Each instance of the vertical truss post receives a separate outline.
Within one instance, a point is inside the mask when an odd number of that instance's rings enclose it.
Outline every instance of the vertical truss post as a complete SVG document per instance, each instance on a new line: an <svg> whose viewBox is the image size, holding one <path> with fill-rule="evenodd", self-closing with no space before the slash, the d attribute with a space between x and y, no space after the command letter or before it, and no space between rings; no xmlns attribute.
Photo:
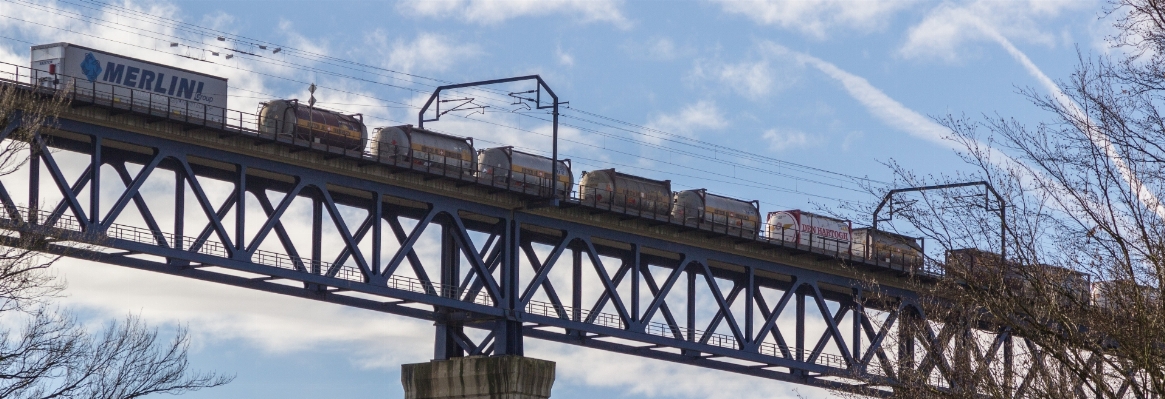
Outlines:
<svg viewBox="0 0 1165 399"><path fill-rule="evenodd" d="M184 238L185 216L185 203L186 181L185 175L181 168L176 168L174 175L175 180L174 185L175 189L174 196L174 236L172 245L174 249L181 251L185 250ZM176 257L168 259L170 264L180 266L190 265L188 261Z"/></svg>
<svg viewBox="0 0 1165 399"><path fill-rule="evenodd" d="M691 263L689 263L689 266L686 271L687 279L687 301L686 305L687 317L686 321L687 325L688 336L687 338L689 342L693 342L697 341L696 334L696 301L695 297L696 283L697 276L692 267L690 267Z"/></svg>
<svg viewBox="0 0 1165 399"><path fill-rule="evenodd" d="M503 259L501 259L501 293L500 304L506 316L498 320L494 331L496 343L494 350L494 355L511 355L524 356L524 349L522 323L518 318L521 290L519 277L520 261L520 224L512 215L506 223L507 228L503 238Z"/></svg>
<svg viewBox="0 0 1165 399"><path fill-rule="evenodd" d="M581 314L582 302L582 260L581 253L578 248L572 246L570 249L572 253L572 319L577 322L582 322Z"/></svg>
<svg viewBox="0 0 1165 399"><path fill-rule="evenodd" d="M101 137L95 136L91 136L92 144L90 175L90 200L89 219L88 223L92 226L97 226L100 222L100 188L101 182L100 180L102 160L101 145Z"/></svg>
<svg viewBox="0 0 1165 399"><path fill-rule="evenodd" d="M323 212L322 195L316 195L312 197L313 208L312 213L312 225L311 272L314 274L321 274L322 244L322 232Z"/></svg>
<svg viewBox="0 0 1165 399"><path fill-rule="evenodd" d="M638 324L640 321L639 299L640 295L639 287L640 285L642 262L639 244L631 244L631 266L632 270L631 283L631 322Z"/></svg>
<svg viewBox="0 0 1165 399"><path fill-rule="evenodd" d="M695 292L697 277L695 271L694 262L690 262L681 270L676 272L684 273L687 277L687 297L685 305L686 307L686 327L687 335L685 339L690 342L697 342L696 331L696 305ZM693 357L698 357L701 353L697 351L684 349L680 354Z"/></svg>
<svg viewBox="0 0 1165 399"><path fill-rule="evenodd" d="M861 342L862 324L864 316L863 292L861 288L853 288L854 302L852 308L852 339L851 343L852 349L852 358L859 362L862 358L861 351ZM855 371L861 371L862 366L856 363L854 363Z"/></svg>
<svg viewBox="0 0 1165 399"><path fill-rule="evenodd" d="M747 279L745 297L745 329L744 334L745 344L752 344L754 340L754 316L755 298L754 296L756 288L755 273L755 268L751 267L747 267L745 271Z"/></svg>
<svg viewBox="0 0 1165 399"><path fill-rule="evenodd" d="M1015 391L1014 386L1014 373L1013 340L1010 331L1005 330L1001 333L1006 334L1003 344L1003 376L1006 395L1010 396Z"/></svg>
<svg viewBox="0 0 1165 399"><path fill-rule="evenodd" d="M805 362L805 329L806 325L805 314L805 293L797 285L795 294L796 326L795 336L796 358L798 362Z"/></svg>
<svg viewBox="0 0 1165 399"><path fill-rule="evenodd" d="M235 242L234 242L236 249L233 253L244 255L246 250L245 239L245 218L246 188L246 165L237 165L237 176L235 193Z"/></svg>
<svg viewBox="0 0 1165 399"><path fill-rule="evenodd" d="M184 250L184 224L185 208L185 179L182 170L175 170L175 190L174 195L175 199L174 206L174 240L173 247L178 250Z"/></svg>
<svg viewBox="0 0 1165 399"><path fill-rule="evenodd" d="M916 313L907 307L903 307L899 317L898 340L898 364L899 368L898 372L899 376L914 369L915 355Z"/></svg>
<svg viewBox="0 0 1165 399"><path fill-rule="evenodd" d="M381 256L383 233L383 205L380 193L376 191L371 191L372 198L370 211L374 219L372 244L371 249L372 253L370 258L371 264L370 266L374 276L381 276L382 265L381 262Z"/></svg>
<svg viewBox="0 0 1165 399"><path fill-rule="evenodd" d="M452 230L458 227L453 223L449 222L442 225L440 282L441 286L439 295L450 298L461 299L457 288L460 284L460 249L455 238L456 232ZM465 355L464 349L457 343L456 338L463 334L463 326L458 323L453 324L439 318L435 324L436 334L434 359L439 360L461 357ZM451 310L437 306L437 314L448 316Z"/></svg>
<svg viewBox="0 0 1165 399"><path fill-rule="evenodd" d="M30 155L29 162L29 172L28 209L29 207L28 223L34 225L38 224L39 205L40 173L41 166L40 155L40 150L35 140L29 146Z"/></svg>

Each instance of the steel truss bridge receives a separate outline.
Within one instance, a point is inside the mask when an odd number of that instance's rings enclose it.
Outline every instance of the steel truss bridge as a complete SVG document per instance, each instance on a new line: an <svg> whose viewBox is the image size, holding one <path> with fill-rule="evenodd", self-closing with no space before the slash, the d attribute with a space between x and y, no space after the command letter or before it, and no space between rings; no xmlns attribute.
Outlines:
<svg viewBox="0 0 1165 399"><path fill-rule="evenodd" d="M0 237L0 245L30 245L47 253L355 307L434 322L436 359L473 355L523 355L524 339L532 338L874 396L890 396L898 376L911 369L944 390L974 389L974 382L953 376L953 362L971 362L977 370L999 370L1013 385L1016 398L1057 372L1052 368L1021 366L1013 353L1024 344L1040 366L1045 357L1021 337L990 330L985 342L969 339L971 326L928 321L912 292L900 288L904 274L884 263L782 243L734 236L713 226L692 226L567 200L552 206L533 206L541 197L426 171L422 165L377 163L344 151L267 139L246 126L244 113L235 120L209 122L73 89L70 109L29 140L27 164L16 178L0 182L0 227L11 232ZM871 273L883 281L877 296L864 293L862 273ZM161 206L142 189L159 185L174 189ZM65 156L84 169L73 178L66 178ZM8 138L21 122L16 116L0 132L0 139ZM121 189L112 203L105 203L101 192ZM306 247L294 241L308 229L312 238ZM172 223L159 224L159 212L173 213ZM303 201L308 212L290 212L291 204ZM18 202L12 192L27 192L27 201ZM421 248L428 238L439 250Z"/></svg>

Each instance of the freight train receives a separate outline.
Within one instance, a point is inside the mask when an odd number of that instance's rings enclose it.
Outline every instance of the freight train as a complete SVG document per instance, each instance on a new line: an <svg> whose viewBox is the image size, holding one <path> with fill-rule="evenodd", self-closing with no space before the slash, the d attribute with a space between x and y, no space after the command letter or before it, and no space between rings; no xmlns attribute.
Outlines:
<svg viewBox="0 0 1165 399"><path fill-rule="evenodd" d="M698 189L673 191L670 180L656 180L607 169L583 172L576 188L570 159L559 160L556 166L550 158L517 150L510 146L476 149L472 138L444 134L407 125L374 127L371 137L362 115L326 109L292 99L274 99L260 103L254 117L254 131L260 138L360 158L362 162L386 164L495 187L535 197L556 198L584 206L752 240L766 241L816 252L869 259L911 270L921 265L922 249L913 238L881 232L869 234L851 228L850 222L796 210L770 213L763 227L759 201L738 199ZM32 69L37 75L37 85L59 88L62 82L87 95L143 109L152 115L180 116L186 122L201 120L204 125L228 126L227 120L237 113L240 126L244 117L237 111L226 112L227 88L225 79L64 43L32 47Z"/></svg>
<svg viewBox="0 0 1165 399"><path fill-rule="evenodd" d="M489 186L538 198L557 198L577 205L736 237L768 242L812 252L866 260L869 265L910 273L918 272L924 263L924 250L918 238L865 228L853 229L851 221L797 210L771 211L762 225L759 201L737 199L699 189L672 191L671 180L657 180L619 172L612 168L582 172L576 188L570 159L557 161L508 146L476 149L472 138L444 134L407 125L374 127L371 137L363 116L303 104L295 99L274 99L258 104L253 130L259 137L292 145L360 158L363 163L378 163ZM184 121L225 127L233 111L228 112L226 79L65 43L32 46L31 57L35 84L44 87L73 87L74 93L106 100L114 107L135 106L153 116L161 115ZM1149 290L1132 282L1118 281L1090 283L1084 274L1050 266L1037 266L1075 295L1087 296L1099 306L1107 306L1118 293ZM1006 281L1017 281L1015 265L999 268L999 255L973 249L948 251L946 262L981 264L984 273L1003 273ZM242 112L237 122L242 125Z"/></svg>

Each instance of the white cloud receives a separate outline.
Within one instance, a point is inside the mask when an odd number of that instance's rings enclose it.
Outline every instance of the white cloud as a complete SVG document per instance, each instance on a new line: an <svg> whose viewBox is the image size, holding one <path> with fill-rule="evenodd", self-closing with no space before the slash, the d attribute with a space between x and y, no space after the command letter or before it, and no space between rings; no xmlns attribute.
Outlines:
<svg viewBox="0 0 1165 399"><path fill-rule="evenodd" d="M811 136L802 131L779 129L769 129L762 134L762 138L768 142L770 150L778 152L789 149L812 146L820 142L820 138Z"/></svg>
<svg viewBox="0 0 1165 399"><path fill-rule="evenodd" d="M307 52L328 55L328 46L325 38L309 38L302 35L300 30L293 26L291 21L284 19L280 19L278 30L283 36L285 36L289 46Z"/></svg>
<svg viewBox="0 0 1165 399"><path fill-rule="evenodd" d="M675 44L669 38L659 38L651 42L647 48L647 54L654 58L664 60L669 60L676 57L678 51Z"/></svg>
<svg viewBox="0 0 1165 399"><path fill-rule="evenodd" d="M739 94L754 99L768 95L773 90L774 80L770 77L774 74L767 59L758 61L745 61L737 63L724 63L717 61L697 61L690 75L691 79L700 79L713 80L726 85Z"/></svg>
<svg viewBox="0 0 1165 399"><path fill-rule="evenodd" d="M407 0L398 3L397 10L409 15L442 18L456 18L466 22L487 25L498 24L514 18L564 14L576 18L582 22L606 22L621 28L628 28L631 24L620 9L621 1L615 0L546 0L542 1L526 0L493 1L481 0L429 0L425 1Z"/></svg>
<svg viewBox="0 0 1165 399"><path fill-rule="evenodd" d="M533 340L527 340L527 355L553 359L563 359L556 366L556 384L571 384L618 389L628 396L644 397L734 399L788 399L801 398L810 399L831 397L830 393L822 389L803 386L799 387L767 379L674 363L591 349Z"/></svg>
<svg viewBox="0 0 1165 399"><path fill-rule="evenodd" d="M848 134L844 137L840 148L844 151L848 151L853 145L864 137L864 132L860 131L856 131Z"/></svg>
<svg viewBox="0 0 1165 399"><path fill-rule="evenodd" d="M667 37L654 37L643 41L636 41L632 40L625 43L623 47L633 58L656 61L669 61L684 57L689 57L695 55L694 49L676 44L673 40Z"/></svg>
<svg viewBox="0 0 1165 399"><path fill-rule="evenodd" d="M712 0L721 4L723 11L730 13L741 14L760 24L777 26L786 29L795 30L805 34L819 38L825 38L832 32L843 29L870 31L883 27L888 21L891 15L913 4L917 0L802 0L796 1L774 0Z"/></svg>
<svg viewBox="0 0 1165 399"><path fill-rule="evenodd" d="M713 101L699 101L686 106L678 112L673 114L661 114L653 118L647 123L647 127L675 134L693 138L699 136L698 132L709 130L719 130L727 127L728 123L722 112ZM658 144L659 139L645 136L645 140Z"/></svg>
<svg viewBox="0 0 1165 399"><path fill-rule="evenodd" d="M384 342L398 340L418 342L431 335L431 323L336 305L210 283L77 260L67 259L55 266L69 279L65 303L94 311L105 317L116 318L124 315L128 309L139 314L152 324L182 323L190 326L196 342L202 345L232 340L241 340L256 348L273 353L295 353L320 344L337 345L354 348L370 345L383 348L375 353L353 350L352 360L365 367L392 369L405 362L422 361L429 357L430 348L417 345L383 345Z"/></svg>
<svg viewBox="0 0 1165 399"><path fill-rule="evenodd" d="M864 78L845 71L833 64L812 56L791 50L771 42L761 43L762 48L772 57L789 57L800 63L814 68L841 84L848 94L860 103L874 116L890 126L922 139L946 146L951 145L943 138L949 134L949 130L927 117L905 106L887 95Z"/></svg>
<svg viewBox="0 0 1165 399"><path fill-rule="evenodd" d="M558 47L555 54L559 64L565 66L570 67L574 66L575 61L572 55L562 50L561 47Z"/></svg>
<svg viewBox="0 0 1165 399"><path fill-rule="evenodd" d="M1067 11L1093 7L1087 2L1016 1L1008 2L982 0L960 5L945 3L929 11L923 20L909 30L906 40L899 49L899 54L908 58L936 58L948 61L960 60L968 51L968 45L978 42L996 42L992 35L997 34L1049 47L1063 43L1062 32L1041 28L1040 20L1055 17Z"/></svg>
<svg viewBox="0 0 1165 399"><path fill-rule="evenodd" d="M377 52L383 56L387 68L403 72L444 71L457 67L463 61L474 58L482 53L476 45L470 44L460 44L448 37L431 33L420 33L412 41L407 41L400 38L390 39L384 31L379 29L367 35L366 41L375 48Z"/></svg>

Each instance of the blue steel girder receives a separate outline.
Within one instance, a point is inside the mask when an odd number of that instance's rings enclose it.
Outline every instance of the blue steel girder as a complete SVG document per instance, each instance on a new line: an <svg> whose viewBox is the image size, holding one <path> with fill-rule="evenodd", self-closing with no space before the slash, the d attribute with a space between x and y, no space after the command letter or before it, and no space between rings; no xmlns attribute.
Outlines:
<svg viewBox="0 0 1165 399"><path fill-rule="evenodd" d="M42 239L45 252L358 307L432 321L437 324L436 357L491 354L521 354L524 336L798 383L886 396L903 367L915 367L914 341L920 342L927 354L916 369L937 376L938 384L953 387L947 344L959 327L948 322L937 335L928 322L912 322L922 328L903 329L901 320L925 320L909 291L883 286L879 300L862 296L863 282L853 277L699 246L572 219L536 209L529 210L426 191L325 169L294 159L263 156L82 121L63 117L48 134L48 146L89 155L93 162L77 181L67 181L48 151L32 147L50 173L29 172L29 192L38 192L42 177L51 180L65 198L50 212L18 205L0 183L0 201L7 211L0 227ZM140 191L152 179L173 179L176 188L173 230L160 225ZM104 215L99 215L101 165L111 165L126 189ZM183 187L188 187L207 222L196 236L186 236ZM321 260L320 236L326 223L338 234L339 252L331 263ZM293 222L312 225L313 249L297 248L287 225ZM1005 340L1001 337L986 353L974 344L972 359L983 364L1012 361L997 355ZM426 231L441 235L439 262L419 256ZM287 211L297 198L311 201L314 211L308 221ZM220 203L212 201L205 188L210 181L232 185ZM118 222L131 201L142 216L144 227ZM824 325L821 337L807 346L804 338L807 324ZM909 340L898 348L884 347L893 329ZM261 212L246 213L247 192L257 199ZM796 303L796 326L778 322ZM86 188L92 196L88 215L77 198ZM260 248L273 231L279 252ZM475 342L463 328L485 329L484 337ZM382 246L383 224L396 247ZM710 316L700 319L700 304L710 305ZM275 280L300 281L304 288L290 287ZM848 338L842 328L847 315L853 332ZM569 278L552 279L555 269L571 274ZM135 177L130 175L128 165L143 165ZM766 298L764 290L779 291L780 298ZM406 261L415 277L400 274ZM366 212L356 218L340 207ZM99 249L75 247L68 242L85 243ZM245 234L246 225L257 226L256 234ZM234 211L234 234L226 224ZM592 271L597 284L580 276ZM876 324L872 312L887 316ZM284 195L273 202L267 192ZM254 274L243 278L227 271ZM653 269L667 276L659 282ZM584 292L598 297L584 302ZM788 342L789 328L798 339ZM548 302L535 300L542 293Z"/></svg>

